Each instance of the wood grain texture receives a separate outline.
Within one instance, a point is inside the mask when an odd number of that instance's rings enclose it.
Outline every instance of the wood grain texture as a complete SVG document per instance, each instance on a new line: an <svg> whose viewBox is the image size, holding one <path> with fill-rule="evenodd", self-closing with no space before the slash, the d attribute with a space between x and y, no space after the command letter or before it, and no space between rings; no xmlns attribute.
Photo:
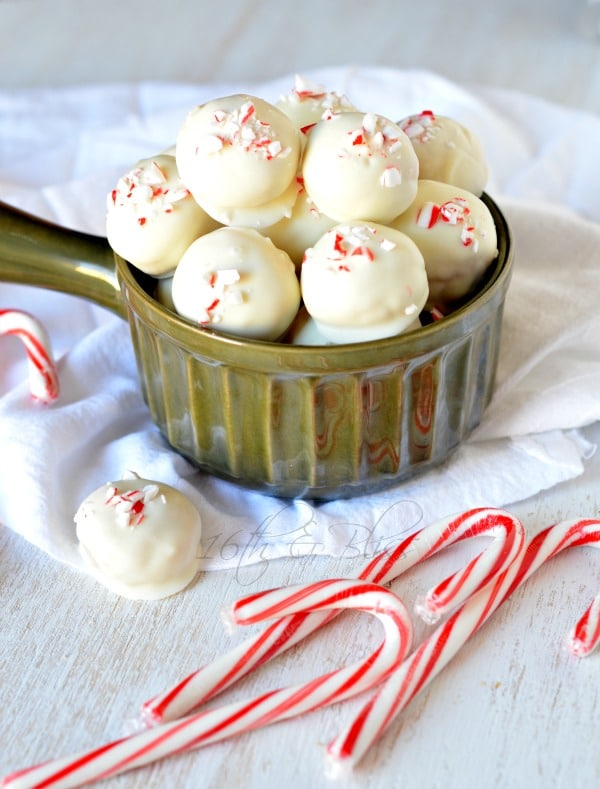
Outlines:
<svg viewBox="0 0 600 789"><path fill-rule="evenodd" d="M163 601L138 603L118 598L88 579L50 560L4 528L0 532L0 674L3 690L0 774L39 761L94 746L130 731L142 701L237 643L250 631L226 632L219 615L223 606L237 597L271 586L357 574L361 562L317 558L271 561L260 574L221 572L203 574L187 592ZM600 783L600 758L591 744L600 734L600 654L578 661L563 648L564 637L600 585L600 557L594 548L577 548L562 554L543 567L494 616L429 687L419 695L366 757L346 786L373 789L416 787L479 787L543 789L568 785L591 789ZM328 786L323 767L325 746L361 702L357 699L113 778L109 786L130 788L159 787L285 786L289 789ZM225 692L218 703L245 698L259 691L303 680L366 654L380 638L380 625L371 617L354 611ZM600 456L594 456L582 477L510 509L523 519L531 533L559 519L600 514ZM472 542L446 551L392 584L410 606L429 585L458 566L479 548ZM600 426L588 429L589 439L600 441ZM429 627L419 622L416 637L425 637Z"/></svg>

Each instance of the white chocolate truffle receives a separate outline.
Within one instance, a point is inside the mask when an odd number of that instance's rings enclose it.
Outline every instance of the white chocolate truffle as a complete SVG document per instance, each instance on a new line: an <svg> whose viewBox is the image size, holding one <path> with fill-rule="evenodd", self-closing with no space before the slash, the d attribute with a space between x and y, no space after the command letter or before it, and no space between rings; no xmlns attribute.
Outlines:
<svg viewBox="0 0 600 789"><path fill-rule="evenodd" d="M481 199L469 192L447 184L428 180L419 181L417 197L409 209L393 222L394 227L411 237L421 251L425 260L430 290L428 305L440 307L451 304L467 294L498 254L496 229L491 213Z"/></svg>
<svg viewBox="0 0 600 789"><path fill-rule="evenodd" d="M440 181L457 186L480 196L486 186L488 175L488 168L483 149L479 140L475 135L455 120L426 110L416 115L412 115L402 120L399 124L411 141L419 161L421 179Z"/></svg>
<svg viewBox="0 0 600 789"><path fill-rule="evenodd" d="M300 299L300 289L294 266L288 255L275 247L272 241L251 228L224 227L202 237L191 245L181 259L173 277L172 298L178 313L203 326L239 336L265 340L277 340L284 334L292 322L298 310Z"/></svg>
<svg viewBox="0 0 600 789"><path fill-rule="evenodd" d="M187 586L197 574L199 563L198 555L201 536L201 521L199 513L189 499L171 486L137 477L133 474L132 478L109 483L96 490L83 501L75 514L76 532L82 557L95 578L112 591L122 596L134 599L155 599L172 595Z"/></svg>
<svg viewBox="0 0 600 789"><path fill-rule="evenodd" d="M367 341L395 335L412 327L427 299L428 287L423 256L410 238L394 229L374 223L359 223L351 225L335 225L311 248L307 250L301 272L301 283L304 302L320 333L329 340L336 343Z"/></svg>
<svg viewBox="0 0 600 789"><path fill-rule="evenodd" d="M313 319L304 306L302 306L293 322L286 339L289 344L307 346L322 346L333 345L332 341L323 336Z"/></svg>
<svg viewBox="0 0 600 789"><path fill-rule="evenodd" d="M207 213L224 225L232 225L244 227L250 227L260 230L270 227L286 217L290 217L300 188L297 179L293 179L286 190L271 201L260 205L251 207L219 206L210 205L206 200L204 204Z"/></svg>
<svg viewBox="0 0 600 789"><path fill-rule="evenodd" d="M204 233L216 228L218 224L200 208L180 179L174 156L161 154L154 157L141 160L127 173L121 177L107 199L106 231L109 244L116 253L141 270L153 276L163 276L173 271L182 254L192 241Z"/></svg>
<svg viewBox="0 0 600 789"><path fill-rule="evenodd" d="M307 248L313 246L320 237L337 222L320 212L307 193L303 183L303 179L299 177L297 198L292 208L291 215L266 228L261 232L272 240L276 247L285 251L290 256L298 271Z"/></svg>
<svg viewBox="0 0 600 789"><path fill-rule="evenodd" d="M358 111L345 95L331 91L327 91L325 87L321 85L296 75L294 89L281 97L274 105L287 115L298 129L305 130L325 117L342 112Z"/></svg>
<svg viewBox="0 0 600 789"><path fill-rule="evenodd" d="M155 285L154 296L157 301L172 311L176 312L172 297L172 290L173 276L163 277L157 280Z"/></svg>
<svg viewBox="0 0 600 789"><path fill-rule="evenodd" d="M177 137L176 148L177 164L184 182L200 205L243 208L253 207L272 201L284 192L296 176L301 148L301 135L287 116L272 105L258 98L246 95L234 95L211 101L189 112Z"/></svg>
<svg viewBox="0 0 600 789"><path fill-rule="evenodd" d="M320 211L339 222L370 221L386 224L405 210L412 201L416 193L419 169L417 157L409 140L399 126L379 115L348 112L335 115L321 121L313 127L307 137L302 169L306 190Z"/></svg>

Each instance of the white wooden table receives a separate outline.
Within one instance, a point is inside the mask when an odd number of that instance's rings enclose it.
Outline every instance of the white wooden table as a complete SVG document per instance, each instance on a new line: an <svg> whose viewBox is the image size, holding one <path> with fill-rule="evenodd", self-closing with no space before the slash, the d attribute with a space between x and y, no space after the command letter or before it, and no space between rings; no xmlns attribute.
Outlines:
<svg viewBox="0 0 600 789"><path fill-rule="evenodd" d="M140 703L238 642L246 632L227 634L219 616L222 606L238 597L268 587L323 578L356 575L363 561L338 561L315 558L277 560L264 567L201 575L192 589L170 599L149 603L118 599L91 580L54 563L6 529L0 530L0 673L3 689L0 773L97 745L121 735L137 714ZM563 647L563 638L600 586L600 557L593 548L576 548L552 560L507 602L422 694L417 697L344 785L362 787L484 787L542 789L567 786L594 787L600 785L600 757L594 744L600 735L600 654L577 660ZM289 788L328 785L324 772L324 748L360 702L353 700L112 779L114 787L285 786ZM222 701L246 698L259 691L304 679L366 655L380 637L380 625L367 615L351 613L225 692ZM556 520L600 514L600 454L592 459L583 477L511 508L532 533ZM432 583L456 567L477 549L472 540L469 548L449 549L392 585L409 605ZM600 426L586 430L591 440L600 441ZM419 638L429 631L425 625L416 626Z"/></svg>

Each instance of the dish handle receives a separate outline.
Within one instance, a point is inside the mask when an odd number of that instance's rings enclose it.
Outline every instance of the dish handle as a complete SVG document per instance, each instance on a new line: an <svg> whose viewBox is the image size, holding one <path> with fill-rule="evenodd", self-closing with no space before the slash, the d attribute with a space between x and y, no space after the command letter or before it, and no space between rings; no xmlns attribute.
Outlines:
<svg viewBox="0 0 600 789"><path fill-rule="evenodd" d="M114 255L106 238L69 229L39 218L0 201L0 280L52 289L88 299L124 317L126 312L117 275Z"/></svg>

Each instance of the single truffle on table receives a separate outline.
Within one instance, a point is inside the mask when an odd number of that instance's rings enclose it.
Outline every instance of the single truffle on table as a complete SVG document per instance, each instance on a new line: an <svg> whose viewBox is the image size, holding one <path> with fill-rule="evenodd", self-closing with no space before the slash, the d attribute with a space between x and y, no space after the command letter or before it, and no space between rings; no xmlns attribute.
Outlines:
<svg viewBox="0 0 600 789"><path fill-rule="evenodd" d="M208 211L213 205L222 208L253 208L270 202L282 195L296 177L301 149L301 134L285 114L264 100L243 93L213 100L197 107L189 112L178 134L176 144L176 160L183 181L199 204Z"/></svg>
<svg viewBox="0 0 600 789"><path fill-rule="evenodd" d="M181 259L174 273L172 287L172 299L178 313L201 326L240 336L272 341L280 338L291 324L298 310L300 301L300 289L293 262L285 252L276 248L272 241L253 229L237 227L224 227L203 236L191 245Z"/></svg>
<svg viewBox="0 0 600 789"><path fill-rule="evenodd" d="M421 179L441 181L467 190L478 196L482 194L488 179L488 168L483 148L477 136L455 120L426 110L418 114L409 116L399 122L400 126L410 139L419 160L419 175Z"/></svg>
<svg viewBox="0 0 600 789"><path fill-rule="evenodd" d="M199 236L216 228L219 224L198 205L182 182L177 169L175 158L166 153L140 161L120 179L107 198L106 232L109 244L116 253L144 272L157 277L167 275L173 271L187 246Z"/></svg>
<svg viewBox="0 0 600 789"><path fill-rule="evenodd" d="M174 487L133 476L128 479L107 483L93 492L82 502L75 515L76 530L81 554L89 570L99 582L119 595L133 599L156 599L172 595L186 587L198 573L200 542L202 529L200 515L190 500Z"/></svg>
<svg viewBox="0 0 600 789"><path fill-rule="evenodd" d="M419 170L418 160L410 141L398 125L380 115L345 112L321 121L308 132L303 159L302 174L307 193L320 211L338 222L369 221L386 224L405 210L415 197Z"/></svg>
<svg viewBox="0 0 600 789"><path fill-rule="evenodd" d="M311 248L307 250L301 271L301 283L304 303L319 333L328 340L335 343L361 342L392 336L413 328L428 295L428 285L423 256L412 240L404 234L392 228L373 223L355 223L347 225L340 224L333 227Z"/></svg>
<svg viewBox="0 0 600 789"><path fill-rule="evenodd" d="M327 91L325 87L321 85L296 75L294 87L290 92L280 97L275 106L286 114L299 130L306 130L324 117L333 114L358 110L344 94L340 94L334 91Z"/></svg>
<svg viewBox="0 0 600 789"><path fill-rule="evenodd" d="M393 227L409 236L423 253L429 284L428 307L449 307L469 293L498 253L496 227L490 211L481 199L469 192L447 184L423 179L419 184L417 196L409 208L392 223Z"/></svg>

